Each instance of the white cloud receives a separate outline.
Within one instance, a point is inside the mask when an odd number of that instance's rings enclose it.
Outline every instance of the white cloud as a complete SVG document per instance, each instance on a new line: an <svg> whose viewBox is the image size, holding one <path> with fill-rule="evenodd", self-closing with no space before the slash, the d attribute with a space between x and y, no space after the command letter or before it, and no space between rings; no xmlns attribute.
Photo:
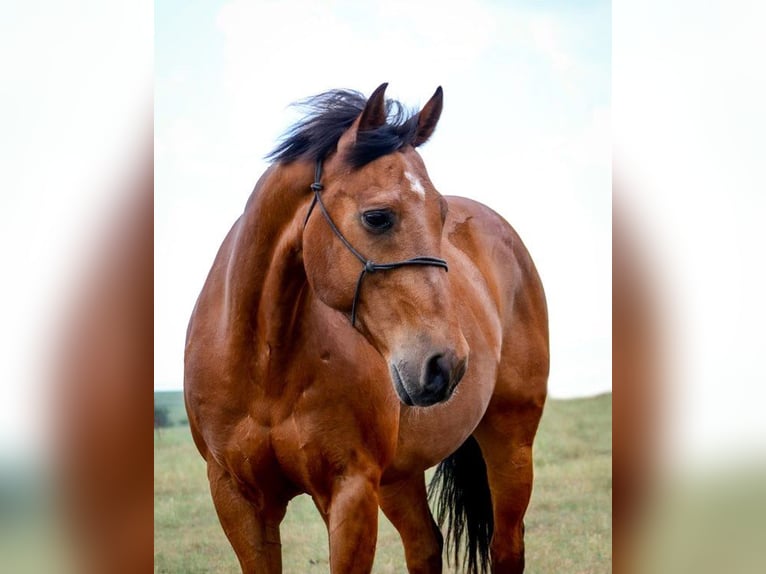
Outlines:
<svg viewBox="0 0 766 574"><path fill-rule="evenodd" d="M528 27L535 47L545 55L554 69L563 76L570 76L576 69L576 63L571 54L564 50L561 46L559 37L560 33L555 20L549 15L541 15L530 18Z"/></svg>

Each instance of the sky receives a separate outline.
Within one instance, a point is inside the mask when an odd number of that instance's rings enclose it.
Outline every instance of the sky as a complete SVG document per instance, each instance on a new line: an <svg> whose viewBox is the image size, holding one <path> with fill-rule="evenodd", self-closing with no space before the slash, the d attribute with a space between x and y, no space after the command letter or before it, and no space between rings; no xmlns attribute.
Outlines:
<svg viewBox="0 0 766 574"><path fill-rule="evenodd" d="M388 95L415 109L424 104L440 84L444 90L444 110L433 138L419 150L437 189L444 194L471 197L493 208L516 228L530 251L546 288L550 318L551 354L550 395L556 397L586 396L611 390L611 15L609 2L558 2L512 3L485 1L440 2L252 1L225 2L157 1L155 12L155 389L182 389L184 336L190 313L224 235L241 212L254 184L267 165L263 158L298 115L290 103L331 88L352 88L368 95L382 82L389 82Z"/></svg>

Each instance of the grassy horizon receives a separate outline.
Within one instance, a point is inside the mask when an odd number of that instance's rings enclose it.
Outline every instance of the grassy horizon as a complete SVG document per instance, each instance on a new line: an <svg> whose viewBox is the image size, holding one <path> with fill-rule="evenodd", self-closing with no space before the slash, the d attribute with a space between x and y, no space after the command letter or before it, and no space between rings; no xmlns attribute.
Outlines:
<svg viewBox="0 0 766 574"><path fill-rule="evenodd" d="M548 400L535 444L535 482L531 502L525 518L527 571L533 573L558 573L591 574L611 572L611 509L612 395L607 393L588 399ZM188 429L181 391L155 392L155 405L168 408L173 425L155 434L155 573L239 573L238 562L219 524L209 492L204 462L194 446ZM301 495L291 502L282 526L283 570L286 574L329 572L327 536L325 526L308 495ZM377 574L405 572L404 555L398 533L380 512L378 544L373 572ZM459 571L445 566L445 573L455 573Z"/></svg>

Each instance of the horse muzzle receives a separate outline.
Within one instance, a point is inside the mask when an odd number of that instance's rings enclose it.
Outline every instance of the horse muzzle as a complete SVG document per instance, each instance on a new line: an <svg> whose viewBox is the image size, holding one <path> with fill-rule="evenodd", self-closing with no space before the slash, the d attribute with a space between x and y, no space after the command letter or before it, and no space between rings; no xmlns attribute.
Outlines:
<svg viewBox="0 0 766 574"><path fill-rule="evenodd" d="M402 359L392 361L390 365L391 375L394 387L400 399L405 405L425 407L444 402L451 397L456 387L466 372L468 360L467 354L462 357L450 349L428 356L425 360L417 361Z"/></svg>

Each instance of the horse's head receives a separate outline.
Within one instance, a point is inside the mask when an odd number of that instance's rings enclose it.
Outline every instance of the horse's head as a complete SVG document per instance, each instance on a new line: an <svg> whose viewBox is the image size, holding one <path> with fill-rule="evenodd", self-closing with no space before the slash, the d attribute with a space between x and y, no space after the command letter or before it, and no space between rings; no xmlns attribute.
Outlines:
<svg viewBox="0 0 766 574"><path fill-rule="evenodd" d="M431 183L422 160L415 148L429 139L443 109L441 87L417 115L389 124L390 104L384 99L385 83L375 91L351 125L339 138L335 149L317 171L319 190L303 232L303 253L305 270L313 291L327 305L348 314L350 321L386 359L396 391L402 402L409 405L427 406L448 400L466 370L469 349L459 325L446 267L448 263L441 259L443 227L447 213L447 204Z"/></svg>

